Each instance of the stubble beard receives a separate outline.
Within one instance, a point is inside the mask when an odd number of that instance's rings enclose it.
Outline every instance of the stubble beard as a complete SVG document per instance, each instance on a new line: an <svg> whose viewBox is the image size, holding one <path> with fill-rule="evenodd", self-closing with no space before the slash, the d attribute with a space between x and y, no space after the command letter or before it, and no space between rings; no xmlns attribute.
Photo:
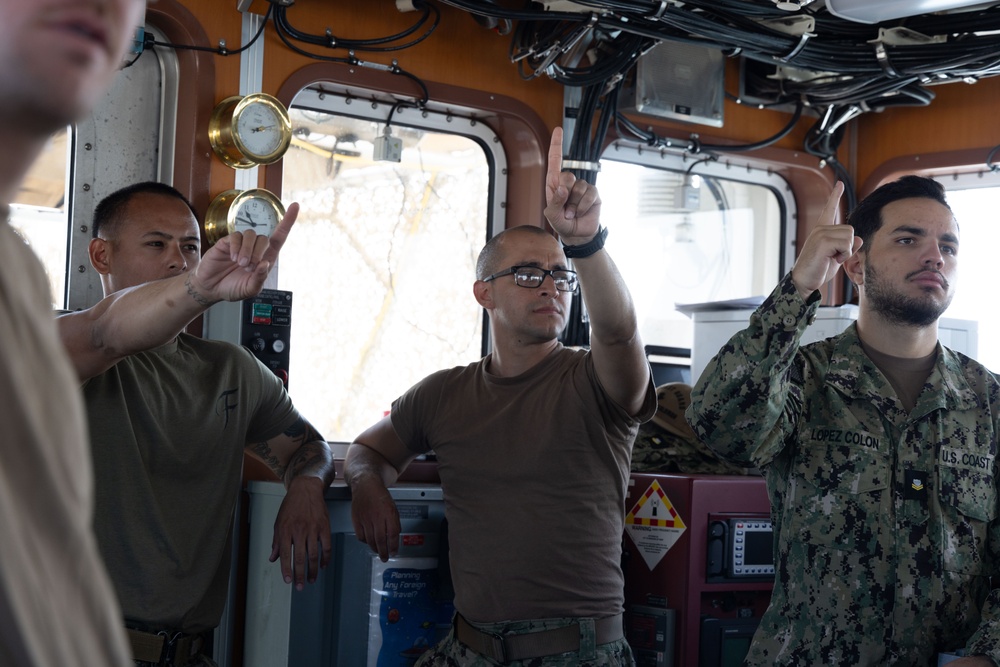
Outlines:
<svg viewBox="0 0 1000 667"><path fill-rule="evenodd" d="M865 260L865 295L874 311L891 323L922 327L928 326L936 322L949 306L953 295L949 295L943 303L936 303L931 297L923 298L909 297L894 291L887 285L882 282L880 274L874 268L866 255ZM944 286L947 291L948 285L946 281Z"/></svg>

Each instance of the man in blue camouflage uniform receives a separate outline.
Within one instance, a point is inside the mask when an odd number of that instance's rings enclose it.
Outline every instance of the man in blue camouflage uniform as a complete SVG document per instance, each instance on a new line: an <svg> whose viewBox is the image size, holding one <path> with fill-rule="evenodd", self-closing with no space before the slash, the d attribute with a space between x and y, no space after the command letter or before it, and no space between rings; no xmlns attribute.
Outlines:
<svg viewBox="0 0 1000 667"><path fill-rule="evenodd" d="M880 188L859 204L845 225L833 224L843 186L838 183L793 269L751 317L750 326L732 338L707 367L694 390L687 418L701 439L731 461L759 467L766 474L775 530L776 585L746 660L749 665L937 665L937 653L964 647L967 654L949 666L996 665L1000 659L1000 591L991 592L990 577L997 575L1000 538L997 505L997 431L1000 418L1000 386L993 374L976 362L937 343L937 321L953 297L960 233L939 183L919 177L905 177ZM859 318L843 334L800 348L801 334L817 313L819 290L842 267L859 292Z"/></svg>

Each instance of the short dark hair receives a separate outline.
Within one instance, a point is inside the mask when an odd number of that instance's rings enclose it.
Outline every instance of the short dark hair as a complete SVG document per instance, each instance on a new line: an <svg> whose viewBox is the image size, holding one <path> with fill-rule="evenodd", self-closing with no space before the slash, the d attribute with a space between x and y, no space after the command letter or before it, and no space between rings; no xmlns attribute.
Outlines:
<svg viewBox="0 0 1000 667"><path fill-rule="evenodd" d="M853 227L855 236L861 237L863 241L862 249L869 245L871 239L883 224L882 211L885 206L897 200L913 198L926 198L937 202L951 210L946 200L944 186L930 178L913 175L907 175L879 187L861 201L849 215L846 222Z"/></svg>
<svg viewBox="0 0 1000 667"><path fill-rule="evenodd" d="M124 221L125 208L134 197L144 194L158 195L176 198L185 204L197 221L197 215L190 201L174 187L163 183L152 181L146 181L127 186L116 191L102 199L95 208L92 226L93 237L111 239L117 235Z"/></svg>
<svg viewBox="0 0 1000 667"><path fill-rule="evenodd" d="M501 247L506 237L512 233L528 233L552 237L553 235L540 227L529 225L520 225L504 230L490 239L479 254L476 269L477 280L482 280L505 267L498 267L502 257Z"/></svg>

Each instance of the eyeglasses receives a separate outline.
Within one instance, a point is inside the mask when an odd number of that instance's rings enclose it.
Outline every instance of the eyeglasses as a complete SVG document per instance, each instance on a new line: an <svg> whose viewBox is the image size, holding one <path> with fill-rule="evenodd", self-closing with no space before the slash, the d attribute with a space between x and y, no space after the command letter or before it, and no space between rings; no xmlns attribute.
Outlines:
<svg viewBox="0 0 1000 667"><path fill-rule="evenodd" d="M564 292L576 292L579 283L576 271L563 269L549 270L531 266L514 266L486 277L483 282L488 282L500 277L513 274L516 285L526 288L537 288L541 286L547 275L552 277L557 290Z"/></svg>

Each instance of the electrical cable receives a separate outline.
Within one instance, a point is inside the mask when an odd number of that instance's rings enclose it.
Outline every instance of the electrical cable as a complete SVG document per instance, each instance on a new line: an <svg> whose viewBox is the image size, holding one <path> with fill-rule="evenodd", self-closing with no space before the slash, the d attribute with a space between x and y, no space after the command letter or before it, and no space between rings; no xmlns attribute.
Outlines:
<svg viewBox="0 0 1000 667"><path fill-rule="evenodd" d="M791 118L779 132L768 138L754 143L739 145L717 145L701 144L701 150L735 152L748 152L758 150L773 145L789 134L797 124L803 114L804 104L800 101L796 106Z"/></svg>
<svg viewBox="0 0 1000 667"><path fill-rule="evenodd" d="M378 38L358 39L336 38L329 29L323 36L310 34L297 29L288 20L288 6L280 6L275 15L275 23L289 38L301 43L322 47L342 49L353 51L386 52L402 50L416 45L425 40L437 27L440 21L440 11L432 4L425 2L414 2L414 7L423 7L423 13L411 27L396 34ZM423 33L408 42L400 44L390 44L409 37L422 28L433 17L432 23ZM308 53L299 49L298 53Z"/></svg>
<svg viewBox="0 0 1000 667"><path fill-rule="evenodd" d="M992 172L996 172L1000 171L1000 166L994 163L994 158L999 151L1000 153L1000 144L991 149L987 155L985 162L988 169Z"/></svg>
<svg viewBox="0 0 1000 667"><path fill-rule="evenodd" d="M574 21L579 19L580 14L572 12L553 12L538 10L528 11L508 10L491 3L479 2L472 0L438 0L443 4L449 5L469 12L497 18L522 21L527 20Z"/></svg>
<svg viewBox="0 0 1000 667"><path fill-rule="evenodd" d="M509 54L523 79L546 75L564 85L584 88L604 83L609 89L630 72L640 56L659 43L672 41L714 48L772 70L768 75L748 67L747 79L759 107L804 103L810 106L858 104L865 110L877 110L893 106L929 104L933 97L926 86L953 80L976 80L1000 74L1000 4L976 10L921 16L871 26L840 20L819 4L790 13L768 3L748 3L743 0L686 0L682 3L653 0L575 0L582 11L548 11L539 2L517 10L501 7L492 0L414 0L413 7L421 12L409 27L394 34L364 39L310 33L293 25L290 6L271 1L257 34L239 49L179 44L147 39L144 46L196 50L227 56L243 52L259 39L270 19L284 45L294 52L319 61L360 64L353 54L343 57L311 52L307 46L350 51L388 52L407 49L427 39L441 23L441 13L435 1L478 15L514 22ZM813 22L809 38L787 27L796 18Z"/></svg>
<svg viewBox="0 0 1000 667"><path fill-rule="evenodd" d="M703 158L697 160L692 163L685 171L685 175L691 175L694 168L703 163L717 161L718 157L714 155L710 155Z"/></svg>
<svg viewBox="0 0 1000 667"><path fill-rule="evenodd" d="M215 53L216 55L225 56L237 55L248 49L260 38L263 33L268 21L272 16L274 5L269 3L268 8L261 21L261 24L254 36L245 44L239 48L231 51L221 47L208 47L202 46L177 44L157 41L151 36L147 34L148 39L144 41L144 45L153 48L157 46L161 46L178 50L191 50Z"/></svg>
<svg viewBox="0 0 1000 667"><path fill-rule="evenodd" d="M749 144L704 144L700 142L688 140L688 151L696 154L702 152L748 152L765 148L779 141L792 131L802 116L804 105L800 102L796 107L791 118L779 132L769 138ZM625 116L618 114L616 121L619 128L625 128L628 132L644 141L647 145L657 147L674 147L685 144L684 140L662 138L650 132L643 131ZM707 159L718 159L714 156Z"/></svg>
<svg viewBox="0 0 1000 667"><path fill-rule="evenodd" d="M143 54L147 47L147 43L145 39L142 47L136 55L129 61L122 65L121 69L123 70L132 67L139 59Z"/></svg>
<svg viewBox="0 0 1000 667"><path fill-rule="evenodd" d="M413 0L412 4L420 13L407 28L391 35L362 39L306 32L292 24L290 7L271 0L256 35L237 50L159 42L147 35L143 49L161 47L196 50L227 56L245 51L259 39L270 20L281 42L290 50L311 59L373 68L410 78L421 91L414 102L395 102L386 125L400 108L426 105L430 98L424 82L394 61L390 66L358 60L356 52L388 52L408 49L426 40L441 23L437 2L480 16L513 22L508 54L523 80L546 76L562 85L581 89L581 99L569 148L571 158L596 163L612 122L621 136L633 136L650 146L708 155L758 150L785 138L798 124L806 107L820 111L821 119L807 132L803 149L824 162L846 185L846 200L853 209L855 194L846 168L835 158L847 124L861 114L895 107L928 105L934 100L933 85L953 81L970 81L1000 75L1000 3L972 10L911 17L871 26L837 18L820 2L789 13L770 2L738 0L573 0L580 11L548 11L544 2L526 3L523 9L508 9L491 0ZM741 145L702 144L695 136L685 140L656 136L619 112L620 94L640 57L666 41L712 48L743 60L740 101L762 108L795 105L790 121L773 137ZM316 49L345 49L347 56L310 52ZM1000 171L993 163L1000 146L987 155L987 167ZM580 178L596 179L596 170L580 172ZM132 66L142 52L124 66Z"/></svg>

